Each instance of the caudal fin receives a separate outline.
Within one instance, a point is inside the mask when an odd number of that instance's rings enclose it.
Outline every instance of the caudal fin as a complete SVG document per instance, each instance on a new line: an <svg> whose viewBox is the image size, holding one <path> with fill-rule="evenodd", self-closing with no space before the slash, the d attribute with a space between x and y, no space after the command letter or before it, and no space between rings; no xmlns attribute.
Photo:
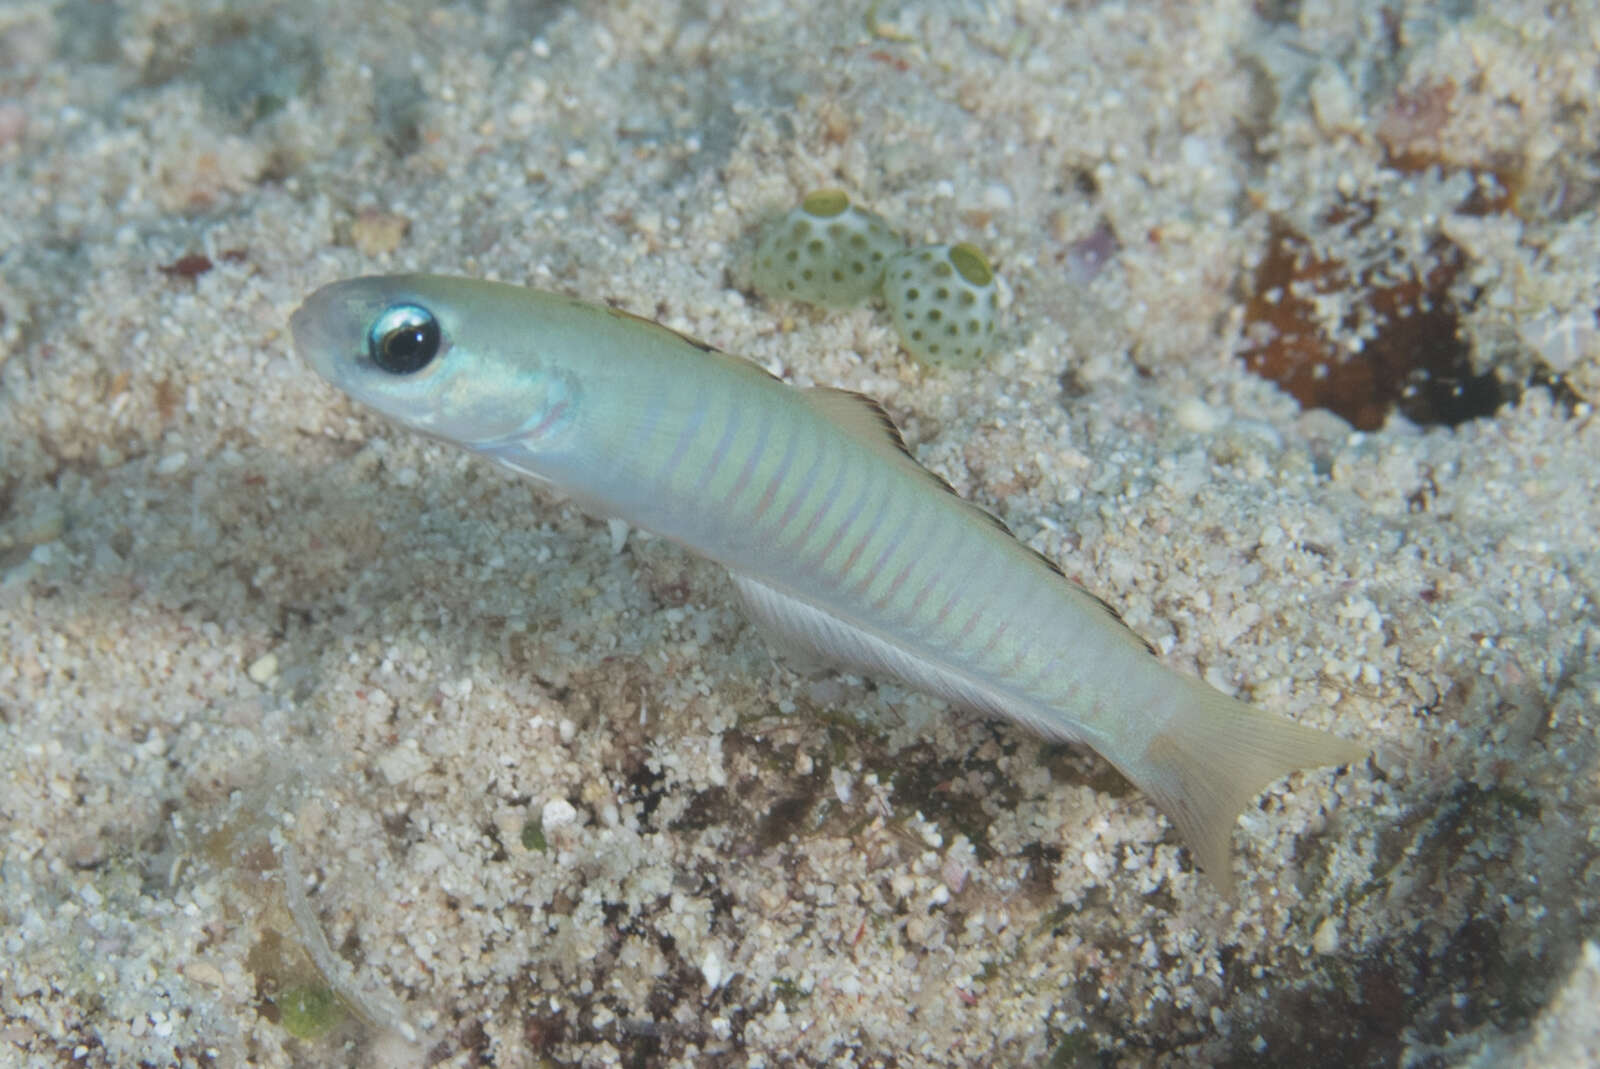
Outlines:
<svg viewBox="0 0 1600 1069"><path fill-rule="evenodd" d="M1243 807L1273 781L1293 770L1349 763L1360 759L1368 752L1365 746L1257 709L1222 694L1198 680L1181 678L1180 707L1161 732L1152 737L1142 754L1118 764L1139 788L1151 796L1193 851L1203 870L1224 896L1232 891L1231 842L1233 827Z"/></svg>

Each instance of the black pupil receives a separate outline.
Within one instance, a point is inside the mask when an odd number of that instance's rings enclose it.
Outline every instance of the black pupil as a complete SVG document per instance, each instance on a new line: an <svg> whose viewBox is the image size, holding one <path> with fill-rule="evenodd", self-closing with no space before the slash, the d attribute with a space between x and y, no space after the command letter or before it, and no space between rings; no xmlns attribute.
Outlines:
<svg viewBox="0 0 1600 1069"><path fill-rule="evenodd" d="M375 364L384 370L396 374L408 374L419 370L432 361L439 351L441 337L437 321L429 315L415 315L373 339L370 355Z"/></svg>

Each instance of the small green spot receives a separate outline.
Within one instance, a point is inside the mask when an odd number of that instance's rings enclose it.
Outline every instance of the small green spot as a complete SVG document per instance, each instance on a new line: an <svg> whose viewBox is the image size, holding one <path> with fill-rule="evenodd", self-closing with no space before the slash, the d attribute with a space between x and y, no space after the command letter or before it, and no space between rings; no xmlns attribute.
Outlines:
<svg viewBox="0 0 1600 1069"><path fill-rule="evenodd" d="M524 849L543 853L548 850L548 845L540 824L533 821L525 823L521 833L521 842Z"/></svg>
<svg viewBox="0 0 1600 1069"><path fill-rule="evenodd" d="M975 286L982 287L988 286L993 280L993 270L981 251L971 244L962 243L953 247L948 254L950 262L966 281Z"/></svg>
<svg viewBox="0 0 1600 1069"><path fill-rule="evenodd" d="M343 1011L332 991L322 984L308 984L287 989L276 1001L282 1026L292 1035L301 1039L316 1039L327 1033L342 1019Z"/></svg>
<svg viewBox="0 0 1600 1069"><path fill-rule="evenodd" d="M1092 1036L1085 1030L1079 1030L1068 1034L1051 1055L1047 1064L1048 1069L1076 1069L1102 1064Z"/></svg>
<svg viewBox="0 0 1600 1069"><path fill-rule="evenodd" d="M804 990L794 981L785 977L781 977L774 980L772 984L776 996L788 1003L801 1003L810 997L810 993Z"/></svg>
<svg viewBox="0 0 1600 1069"><path fill-rule="evenodd" d="M806 196L802 203L802 208L807 214L820 218L830 218L841 214L848 209L850 203L847 195L842 190L830 189L813 192Z"/></svg>

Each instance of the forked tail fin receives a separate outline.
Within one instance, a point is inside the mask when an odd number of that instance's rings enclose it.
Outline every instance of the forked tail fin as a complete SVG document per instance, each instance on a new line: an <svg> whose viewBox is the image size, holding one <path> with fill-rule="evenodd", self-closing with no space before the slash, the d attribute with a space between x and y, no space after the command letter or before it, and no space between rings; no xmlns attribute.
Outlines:
<svg viewBox="0 0 1600 1069"><path fill-rule="evenodd" d="M1141 790L1149 794L1177 829L1214 885L1226 896L1232 891L1231 842L1233 827L1243 807L1273 781L1293 770L1349 763L1364 757L1369 748L1237 701L1192 678L1174 675L1179 707L1163 729L1151 738L1143 753L1117 764Z"/></svg>

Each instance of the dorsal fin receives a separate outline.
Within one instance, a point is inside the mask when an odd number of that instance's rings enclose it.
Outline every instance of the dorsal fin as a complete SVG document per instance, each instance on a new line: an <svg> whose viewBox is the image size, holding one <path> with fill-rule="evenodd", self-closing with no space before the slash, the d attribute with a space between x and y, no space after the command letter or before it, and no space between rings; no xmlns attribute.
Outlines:
<svg viewBox="0 0 1600 1069"><path fill-rule="evenodd" d="M603 310L615 317L668 334L706 353L716 353L721 352L715 346L656 321L630 311L608 298L606 304L602 306Z"/></svg>
<svg viewBox="0 0 1600 1069"><path fill-rule="evenodd" d="M1013 534L1003 521L986 510L960 496L951 485L940 476L921 465L910 451L892 418L877 400L858 392L830 387L813 387L806 391L807 396L819 410L859 440L874 447L887 448L896 453L926 478L1008 536Z"/></svg>
<svg viewBox="0 0 1600 1069"><path fill-rule="evenodd" d="M1062 574L1066 581L1073 584L1095 603L1120 627L1121 631L1127 638L1152 656L1157 656L1158 652L1154 644L1127 625L1119 610L1099 596L1094 594L1068 578L1057 567L1058 574Z"/></svg>
<svg viewBox="0 0 1600 1069"><path fill-rule="evenodd" d="M1006 523L981 507L963 498L941 477L921 465L911 453L892 418L877 400L858 392L832 387L814 387L804 392L815 407L853 437L873 447L891 450L937 486L1006 535L1016 539ZM1108 603L1065 575L1057 564L1031 547L1024 546L1039 562L1113 619L1129 641L1155 655L1154 646L1126 625L1118 611Z"/></svg>
<svg viewBox="0 0 1600 1069"><path fill-rule="evenodd" d="M899 429L879 401L865 394L845 389L830 387L813 387L805 392L814 405L835 422L847 429L859 439L874 445L886 444L903 455L914 460Z"/></svg>

